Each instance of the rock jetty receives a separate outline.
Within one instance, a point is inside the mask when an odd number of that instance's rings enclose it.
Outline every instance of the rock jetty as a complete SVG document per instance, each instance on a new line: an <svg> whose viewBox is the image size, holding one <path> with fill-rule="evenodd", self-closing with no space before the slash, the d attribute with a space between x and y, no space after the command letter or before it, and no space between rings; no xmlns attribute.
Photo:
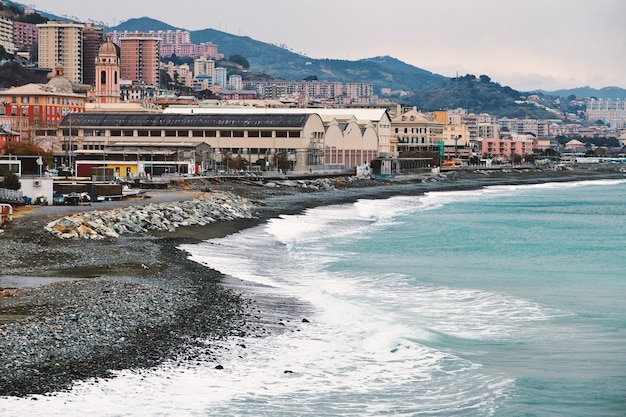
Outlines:
<svg viewBox="0 0 626 417"><path fill-rule="evenodd" d="M132 206L104 211L90 211L64 217L49 223L45 226L46 230L63 239L81 238L86 239L94 239L117 238L122 234L155 231L175 231L178 227L193 226L202 226L219 221L231 221L237 219L251 218L255 217L253 204L246 199L229 192L221 191L214 191L205 193L193 200L170 203L162 203L139 206Z"/></svg>

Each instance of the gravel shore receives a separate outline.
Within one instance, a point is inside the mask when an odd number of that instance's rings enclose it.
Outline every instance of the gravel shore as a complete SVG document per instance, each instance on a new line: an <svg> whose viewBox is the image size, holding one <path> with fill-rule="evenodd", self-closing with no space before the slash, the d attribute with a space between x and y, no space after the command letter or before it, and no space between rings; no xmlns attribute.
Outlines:
<svg viewBox="0 0 626 417"><path fill-rule="evenodd" d="M0 290L5 286L0 302L0 395L20 396L48 393L70 388L73 381L110 376L112 370L149 368L167 360L191 354L198 347L207 348L201 340L215 340L233 336L261 337L270 332L284 331L287 318L295 323L306 315L306 306L299 305L296 300L274 300L255 296L253 289L224 278L220 274L187 259L186 254L177 249L179 245L227 235L280 214L297 213L308 207L402 194L415 194L437 190L477 188L486 185L517 184L609 178L624 178L624 174L610 167L596 167L567 171L527 171L476 173L451 173L435 179L413 178L390 181L368 180L335 182L331 191L305 191L291 187L269 187L231 182L216 184L202 184L193 190L150 191L146 200L95 203L88 207L55 206L20 209L0 236ZM81 239L60 239L45 231L44 227L48 222L80 210L104 210L125 205L193 199L203 189L215 189L232 192L256 202L257 218L214 223L209 225L180 228L173 232L122 235L118 238L93 241ZM212 352L209 346L209 354L202 357L219 365L219 351ZM60 280L50 284L51 278Z"/></svg>

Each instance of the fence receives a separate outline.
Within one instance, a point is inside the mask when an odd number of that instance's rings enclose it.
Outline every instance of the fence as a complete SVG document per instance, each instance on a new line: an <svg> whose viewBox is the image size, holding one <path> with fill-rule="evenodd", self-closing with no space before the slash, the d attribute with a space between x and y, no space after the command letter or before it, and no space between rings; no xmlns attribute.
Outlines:
<svg viewBox="0 0 626 417"><path fill-rule="evenodd" d="M0 188L0 203L1 201L12 202L23 202L23 196L22 191L11 190L2 188Z"/></svg>

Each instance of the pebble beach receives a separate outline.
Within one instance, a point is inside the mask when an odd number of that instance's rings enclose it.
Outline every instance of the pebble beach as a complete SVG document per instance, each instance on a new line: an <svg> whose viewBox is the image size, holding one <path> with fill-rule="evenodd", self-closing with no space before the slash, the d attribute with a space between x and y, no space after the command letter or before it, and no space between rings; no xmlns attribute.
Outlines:
<svg viewBox="0 0 626 417"><path fill-rule="evenodd" d="M615 167L587 167L560 172L542 170L483 173L454 172L439 176L390 180L337 180L324 187L306 188L283 184L264 186L228 181L218 184L204 184L195 188L148 192L149 198L142 200L96 203L88 207L51 206L19 209L0 235L0 332L0 396L27 396L33 394L49 394L70 388L75 381L112 377L115 370L132 369L138 372L166 361L187 358L199 349L207 352L197 359L221 365L219 348L212 349L205 340L218 341L232 336L261 337L269 333L285 331L306 319L306 308L291 300L274 300L255 296L254 290L189 260L179 245L227 235L257 224L279 214L296 213L313 206L350 202L362 198L382 198L393 195L497 185L626 177ZM150 225L159 224L163 227L149 227L144 218L152 218Z"/></svg>

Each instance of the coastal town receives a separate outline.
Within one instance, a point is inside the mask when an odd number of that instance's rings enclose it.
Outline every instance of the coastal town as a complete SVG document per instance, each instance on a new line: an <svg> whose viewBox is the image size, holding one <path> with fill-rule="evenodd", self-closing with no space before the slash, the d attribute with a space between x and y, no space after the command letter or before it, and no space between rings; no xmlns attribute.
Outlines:
<svg viewBox="0 0 626 417"><path fill-rule="evenodd" d="M605 406L606 415L622 415L625 346L619 241L623 241L626 174L626 99L572 95L548 100L542 92L520 93L492 82L487 75L451 77L448 82L505 91L513 97L507 105L525 110L504 115L462 107L422 108L407 98L417 92L382 86L380 80L330 81L310 75L289 79L252 71L253 60L206 36L199 42L185 29L126 30L54 15L12 1L0 0L0 409L3 416L162 415L505 415L592 415ZM216 4L184 4L208 13Z"/></svg>
<svg viewBox="0 0 626 417"><path fill-rule="evenodd" d="M0 90L0 187L0 225L13 218L13 208L25 205L69 205L125 199L143 195L142 189L166 188L185 182L232 179L273 186L279 183L311 189L334 189L332 178L378 179L409 178L445 179L445 172L473 171L482 173L516 170L564 170L573 166L620 165L626 163L626 100L569 97L576 114L547 106L539 95L528 94L520 105L539 107L553 118L512 118L472 112L463 108L425 111L390 98L390 88L374 89L373 83L324 81L311 76L302 80L256 79L246 71L250 64L241 54L226 58L214 42L192 43L189 30L123 31L68 19L50 19L30 7L0 1L0 33L5 62L15 63L46 81L19 83ZM478 83L490 83L487 76L467 76L460 79Z"/></svg>
<svg viewBox="0 0 626 417"><path fill-rule="evenodd" d="M138 187L183 177L237 175L296 178L335 175L370 175L382 178L463 168L480 169L539 166L561 167L573 163L622 163L626 154L626 101L579 98L586 112L566 115L552 108L553 119L519 119L471 113L463 108L427 111L385 99L386 90L374 91L371 83L243 79L241 72L219 65L225 60L216 43L192 44L188 30L112 31L87 23L46 19L30 8L2 7L14 11L18 19L0 18L0 31L7 34L0 42L5 51L46 77L47 82L19 84L0 91L0 123L0 169L21 178L17 199L53 205L55 196L64 181L98 181L125 183ZM111 198L107 193L97 195L83 186L69 192L90 192L93 198ZM541 106L539 96L529 94L524 104ZM174 57L193 59L193 66L172 63ZM164 88L163 77L168 79L177 88ZM606 145L593 144L596 138L605 138ZM202 99L201 92L209 93L212 98ZM245 56L235 59L245 64Z"/></svg>

